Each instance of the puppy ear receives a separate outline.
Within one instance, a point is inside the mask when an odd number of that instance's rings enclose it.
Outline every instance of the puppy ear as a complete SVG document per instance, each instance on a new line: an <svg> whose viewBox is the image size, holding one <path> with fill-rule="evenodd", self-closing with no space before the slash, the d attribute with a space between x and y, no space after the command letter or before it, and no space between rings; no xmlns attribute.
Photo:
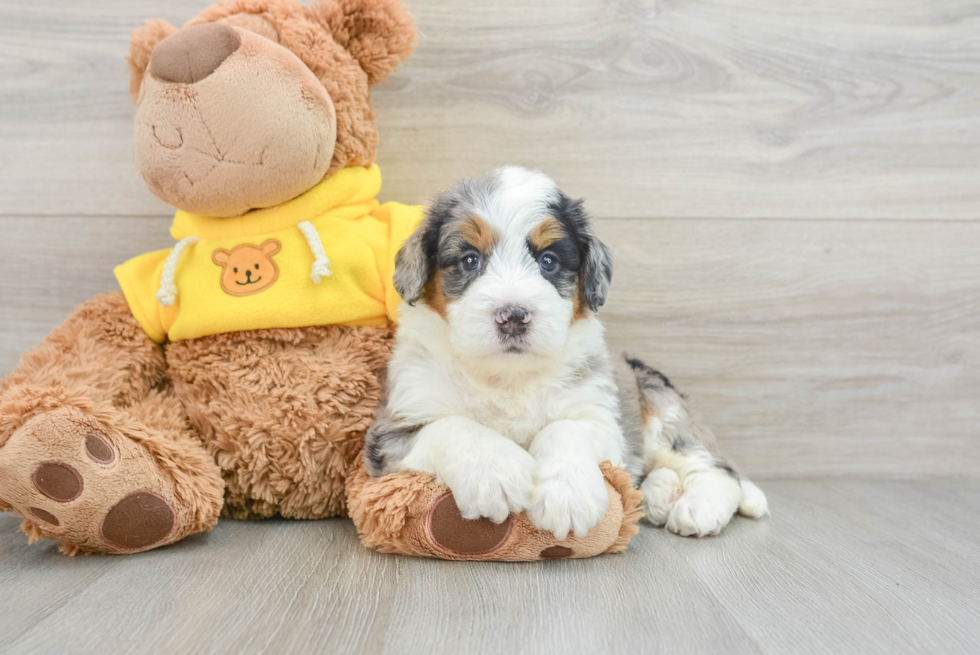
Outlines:
<svg viewBox="0 0 980 655"><path fill-rule="evenodd" d="M588 238L588 251L584 260L582 269L583 283L586 301L592 311L597 311L606 301L610 289L613 265L613 258L611 250L590 231Z"/></svg>
<svg viewBox="0 0 980 655"><path fill-rule="evenodd" d="M310 14L330 30L336 42L345 48L359 63L361 67L368 75L371 85L383 82L388 74L410 55L415 48L417 37L413 16L402 6L400 0L322 0L309 8Z"/></svg>
<svg viewBox="0 0 980 655"><path fill-rule="evenodd" d="M423 222L403 245L397 253L393 281L394 287L402 298L411 306L415 306L429 275L427 258L423 242L427 220Z"/></svg>
<svg viewBox="0 0 980 655"><path fill-rule="evenodd" d="M448 193L439 197L427 211L424 219L411 236L405 242L397 253L393 278L394 285L399 294L409 305L414 306L419 298L426 283L435 275L437 268L437 258L441 228L451 216L452 211L458 201Z"/></svg>
<svg viewBox="0 0 980 655"><path fill-rule="evenodd" d="M133 103L136 104L144 75L149 64L151 53L158 43L179 29L162 19L153 19L146 22L144 26L136 28L131 34L130 43L130 52L126 59L130 75L129 91Z"/></svg>
<svg viewBox="0 0 980 655"><path fill-rule="evenodd" d="M612 251L598 239L594 232L591 217L584 209L582 200L573 200L559 192L559 198L548 208L562 224L577 244L582 260L580 273L584 295L590 310L595 311L605 303L610 289L613 264Z"/></svg>

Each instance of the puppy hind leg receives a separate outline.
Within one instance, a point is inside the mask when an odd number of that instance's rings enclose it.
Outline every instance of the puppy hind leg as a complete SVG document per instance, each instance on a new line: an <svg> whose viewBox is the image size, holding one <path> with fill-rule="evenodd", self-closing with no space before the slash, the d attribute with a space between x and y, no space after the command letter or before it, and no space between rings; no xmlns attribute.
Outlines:
<svg viewBox="0 0 980 655"><path fill-rule="evenodd" d="M640 488L644 496L644 518L653 525L660 527L665 525L670 513L683 491L680 479L674 470L667 468L658 468L651 472L644 480Z"/></svg>
<svg viewBox="0 0 980 655"><path fill-rule="evenodd" d="M742 500L742 490L738 477L730 468L717 465L711 455L706 450L692 453L676 454L670 458L670 467L677 471L684 488L683 493L672 509L666 523L667 529L679 535L701 537L718 534L729 522Z"/></svg>
<svg viewBox="0 0 980 655"><path fill-rule="evenodd" d="M742 499L739 504L738 509L738 513L742 516L754 519L760 518L770 514L767 498L760 488L746 478L742 478L740 482L742 494Z"/></svg>

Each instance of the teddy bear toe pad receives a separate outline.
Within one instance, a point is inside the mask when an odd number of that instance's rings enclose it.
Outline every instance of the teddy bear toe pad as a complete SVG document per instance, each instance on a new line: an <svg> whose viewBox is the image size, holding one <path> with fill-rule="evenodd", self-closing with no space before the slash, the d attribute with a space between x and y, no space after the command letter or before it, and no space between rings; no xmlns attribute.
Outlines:
<svg viewBox="0 0 980 655"><path fill-rule="evenodd" d="M365 546L384 552L458 560L511 561L533 561L590 557L624 550L637 530L636 523L642 514L640 507L642 496L632 485L629 474L607 462L601 465L610 501L604 518L583 537L570 536L559 542L553 534L536 528L525 513L511 514L503 523L495 524L488 519L467 520L462 517L450 490L426 474L404 471L374 479L370 478L358 458L347 482L348 508Z"/></svg>
<svg viewBox="0 0 980 655"><path fill-rule="evenodd" d="M461 515L452 493L446 493L436 501L429 515L428 526L428 535L435 544L444 548L451 553L470 556L490 554L502 547L510 535L513 525L513 520L509 515L501 524L495 524L489 519L467 520Z"/></svg>
<svg viewBox="0 0 980 655"><path fill-rule="evenodd" d="M91 418L69 409L59 409L33 417L17 430L0 450L0 495L25 521L25 529L32 538L41 537L62 541L67 551L124 553L141 551L173 539L179 527L179 515L172 502L172 482L139 444L114 430L100 429Z"/></svg>

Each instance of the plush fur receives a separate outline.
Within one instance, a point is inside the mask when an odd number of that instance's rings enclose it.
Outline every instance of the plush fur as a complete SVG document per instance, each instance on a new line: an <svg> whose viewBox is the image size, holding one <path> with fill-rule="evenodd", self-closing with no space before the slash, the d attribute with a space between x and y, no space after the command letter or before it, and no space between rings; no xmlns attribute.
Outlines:
<svg viewBox="0 0 980 655"><path fill-rule="evenodd" d="M176 541L191 533L211 529L221 511L223 490L222 475L191 426L168 381L163 350L148 340L120 294L101 295L81 306L63 325L52 332L40 346L24 356L17 370L0 383L0 490L4 499L24 520L24 531L34 540L40 537L62 541L64 552L127 552L131 550L103 540L98 529L109 509L129 492L146 488L168 499L177 513L174 529L160 545ZM30 477L42 462L59 462L75 468L82 479L84 496L66 512L66 504L39 494ZM83 442L91 432L109 441L116 452L115 462L106 468L85 455ZM60 525L35 520L36 508L58 518Z"/></svg>
<svg viewBox="0 0 980 655"><path fill-rule="evenodd" d="M212 216L235 216L253 208L273 206L293 198L342 167L370 165L375 160L378 136L370 89L412 53L417 38L412 18L397 0L323 0L307 7L296 0L229 0L209 7L184 26L218 23L232 27L243 42L213 73L193 85L176 86L159 81L152 72L152 50L177 29L157 19L134 32L129 59L130 90L137 105L134 141L138 169L149 189L164 201L188 211Z"/></svg>
<svg viewBox="0 0 980 655"><path fill-rule="evenodd" d="M85 303L20 362L19 368L0 383L0 509L18 513L28 537L61 540L63 553L132 553L167 544L212 527L220 516L318 518L345 514L345 480L380 400L382 373L391 348L391 328L330 326L231 333L158 345L144 334L120 292ZM309 7L294 0L234 0L210 6L181 30L157 19L134 31L130 50L131 93L137 106L134 134L137 165L151 191L184 211L226 216L291 200L342 167L373 164L378 137L369 89L411 53L416 37L411 17L396 0L323 0Z"/></svg>
<svg viewBox="0 0 980 655"><path fill-rule="evenodd" d="M610 502L602 520L581 539L573 535L562 541L549 532L536 528L525 513L508 517L500 538L486 520L476 522L478 529L461 521L440 528L439 501L446 498L449 488L423 473L404 471L372 479L361 465L349 475L347 486L350 514L358 529L364 545L382 552L459 560L532 561L545 559L580 558L624 551L638 530L637 523L641 517L642 494L633 487L630 475L605 461L601 468ZM483 539L479 529L491 532L489 539ZM459 544L464 536L469 547L461 550Z"/></svg>
<svg viewBox="0 0 980 655"><path fill-rule="evenodd" d="M462 517L500 522L523 511L535 528L552 533L557 541L584 538L601 523L610 503L600 464L607 461L628 471L646 492L648 517L679 535L703 536L719 533L738 508L749 517L767 513L764 495L718 455L711 432L691 417L684 399L662 374L637 360L610 358L596 312L606 299L612 276L612 254L598 239L580 202L570 200L543 174L510 166L465 182L440 197L398 255L395 281L405 302L388 373L387 396L365 443L364 467L374 478L405 471L427 473L451 490Z"/></svg>

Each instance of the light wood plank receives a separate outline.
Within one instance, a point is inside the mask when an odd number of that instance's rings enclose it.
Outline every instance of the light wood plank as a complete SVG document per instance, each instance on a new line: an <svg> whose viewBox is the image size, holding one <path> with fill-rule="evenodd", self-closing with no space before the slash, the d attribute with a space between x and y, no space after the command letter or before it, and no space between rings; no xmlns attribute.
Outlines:
<svg viewBox="0 0 980 655"><path fill-rule="evenodd" d="M0 515L0 583L4 592L0 624L5 653L58 652L225 652L502 653L707 653L971 653L980 639L980 580L975 563L980 555L980 481L961 479L885 482L829 479L809 481L773 481L765 484L775 515L760 521L737 519L717 538L693 541L645 526L625 554L588 560L517 564L457 563L379 555L361 548L349 520L221 522L212 534L195 536L175 546L132 557L64 558L50 544L28 547L10 515Z"/></svg>
<svg viewBox="0 0 980 655"><path fill-rule="evenodd" d="M601 215L622 217L939 218L976 219L980 197L980 54L975 6L970 0L833 0L816 4L768 0L605 3L599 0L487 1L408 0L423 34L416 56L375 94L382 136L379 159L386 177L385 197L416 203L464 176L510 162L543 168L574 194L587 196ZM45 2L0 4L0 56L6 62L0 84L0 211L10 214L163 215L168 210L141 185L131 161L131 114L124 61L130 29L157 15L179 24L201 10L199 0L104 0L94 3Z"/></svg>
<svg viewBox="0 0 980 655"><path fill-rule="evenodd" d="M980 405L980 223L643 220L600 220L599 233L615 249L617 260L611 300L602 313L614 352L626 350L661 368L694 402L721 438L724 450L750 475L770 478L838 474L889 476L977 474L980 470ZM0 287L0 375L12 370L20 354L36 344L76 306L96 293L116 289L111 267L129 256L171 244L166 219L0 218L0 277L8 281Z"/></svg>
<svg viewBox="0 0 980 655"><path fill-rule="evenodd" d="M975 480L880 482L834 480L767 483L766 490L777 499L773 518L764 525L736 524L733 538L743 539L744 558L732 558L722 541L670 542L738 619L752 638L772 652L909 653L975 653L980 639L980 581L974 573L980 552L975 534L980 504L980 484ZM947 491L959 497L950 501Z"/></svg>

